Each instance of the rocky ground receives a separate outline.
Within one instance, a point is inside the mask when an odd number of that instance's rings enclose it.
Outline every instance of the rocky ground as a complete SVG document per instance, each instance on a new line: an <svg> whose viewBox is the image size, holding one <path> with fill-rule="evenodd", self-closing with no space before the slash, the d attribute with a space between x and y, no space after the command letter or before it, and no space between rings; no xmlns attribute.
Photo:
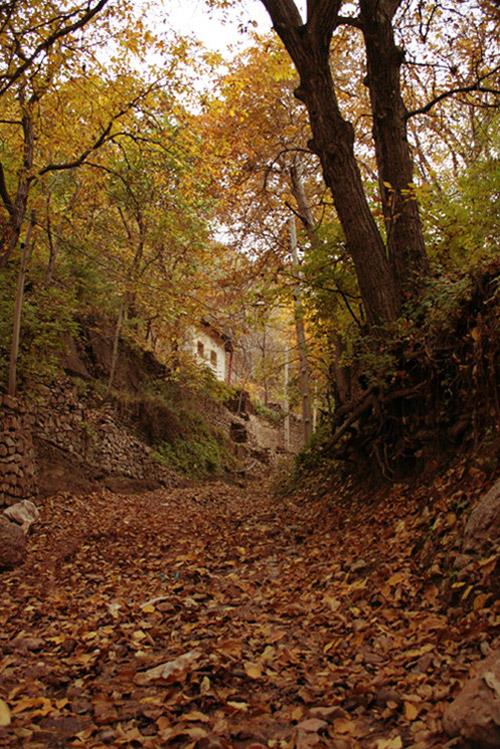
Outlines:
<svg viewBox="0 0 500 749"><path fill-rule="evenodd" d="M443 732L442 713L467 676L470 664L487 655L494 643L495 624L493 575L497 558L487 552L464 556L462 549L463 526L471 500L484 489L485 477L463 467L431 486L394 490L354 500L334 487L309 490L291 498L276 498L258 482L241 489L220 482L126 497L106 492L80 496L63 493L44 500L41 522L30 532L28 559L23 566L1 575L0 598L0 747L84 747L90 749L109 747L274 748L392 749L460 746Z"/></svg>

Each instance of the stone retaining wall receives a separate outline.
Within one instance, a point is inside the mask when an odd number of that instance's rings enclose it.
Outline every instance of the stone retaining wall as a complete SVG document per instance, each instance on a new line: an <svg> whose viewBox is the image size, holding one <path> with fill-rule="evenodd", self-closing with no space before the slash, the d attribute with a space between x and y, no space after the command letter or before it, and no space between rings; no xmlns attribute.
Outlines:
<svg viewBox="0 0 500 749"><path fill-rule="evenodd" d="M32 435L33 420L30 409L18 399L7 396L0 396L0 506L8 506L22 499L30 498L36 495L37 491L35 456Z"/></svg>
<svg viewBox="0 0 500 749"><path fill-rule="evenodd" d="M73 380L66 378L38 391L36 402L0 396L0 507L37 496L39 487L42 494L49 494L59 490L85 491L89 484L101 484L116 491L139 491L161 485L176 486L184 481L177 474L154 459L152 449L121 423L112 405L107 403L98 403L77 389ZM209 401L206 405L205 416L216 429L230 437L237 426L241 438L234 442L234 454L246 465L256 460L273 464L283 452L283 429L253 414L243 417L232 413L222 405Z"/></svg>
<svg viewBox="0 0 500 749"><path fill-rule="evenodd" d="M152 484L176 485L181 482L174 472L157 462L151 455L151 448L132 434L118 422L110 405L96 406L78 393L69 379L44 389L38 396L36 404L6 396L0 397L0 506L10 505L21 499L33 498L38 493L37 468L43 473L50 472L51 468L41 457L47 445L70 457L73 465L78 465L90 480L98 481L106 477L125 479Z"/></svg>

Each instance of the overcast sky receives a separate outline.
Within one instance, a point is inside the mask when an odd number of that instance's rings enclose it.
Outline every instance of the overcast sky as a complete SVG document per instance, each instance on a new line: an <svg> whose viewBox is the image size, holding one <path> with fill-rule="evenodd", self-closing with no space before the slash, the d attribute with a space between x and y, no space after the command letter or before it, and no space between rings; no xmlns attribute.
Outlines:
<svg viewBox="0 0 500 749"><path fill-rule="evenodd" d="M231 45L245 44L245 34L238 31L238 27L251 21L257 22L258 31L265 32L271 30L271 21L260 0L244 0L238 4L238 9L227 12L209 10L203 0L163 0L162 7L167 13L173 28L181 34L191 34L199 39L209 48L226 54Z"/></svg>

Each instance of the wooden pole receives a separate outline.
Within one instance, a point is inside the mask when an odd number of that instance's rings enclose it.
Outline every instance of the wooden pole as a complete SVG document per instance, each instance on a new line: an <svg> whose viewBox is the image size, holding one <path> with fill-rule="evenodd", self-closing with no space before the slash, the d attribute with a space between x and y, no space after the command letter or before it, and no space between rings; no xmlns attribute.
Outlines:
<svg viewBox="0 0 500 749"><path fill-rule="evenodd" d="M117 320L115 328L111 364L107 387L105 394L105 399L109 398L113 387L118 359L120 339L121 333L126 312L126 305L125 294L121 301Z"/></svg>
<svg viewBox="0 0 500 749"><path fill-rule="evenodd" d="M15 302L12 339L11 346L8 376L8 395L15 397L17 390L17 365L19 353L22 311L24 292L25 277L31 253L32 232L34 227L36 218L34 211L31 216L26 235L25 240L21 245L21 261L18 275Z"/></svg>
<svg viewBox="0 0 500 749"><path fill-rule="evenodd" d="M287 347L285 350L284 373L284 396L283 400L284 414L284 448L287 453L290 449L290 424L289 401L288 389L289 387L289 352Z"/></svg>
<svg viewBox="0 0 500 749"><path fill-rule="evenodd" d="M297 284L294 291L295 309L295 325L300 365L299 380L302 402L302 411L304 438L304 444L307 444L311 437L313 432L309 367L307 346L304 322L304 314L300 286ZM297 235L296 230L295 217L291 217L290 222L290 243L293 266L297 275L300 276L300 267L297 246Z"/></svg>

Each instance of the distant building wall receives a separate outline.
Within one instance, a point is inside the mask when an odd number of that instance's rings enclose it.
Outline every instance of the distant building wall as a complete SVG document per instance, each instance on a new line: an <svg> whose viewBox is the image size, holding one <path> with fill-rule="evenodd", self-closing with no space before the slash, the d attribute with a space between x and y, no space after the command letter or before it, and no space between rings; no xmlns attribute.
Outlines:
<svg viewBox="0 0 500 749"><path fill-rule="evenodd" d="M204 364L210 368L219 380L226 382L228 378L229 371L227 359L227 354L224 344L215 337L204 331L193 327L189 332L187 347L197 361Z"/></svg>

